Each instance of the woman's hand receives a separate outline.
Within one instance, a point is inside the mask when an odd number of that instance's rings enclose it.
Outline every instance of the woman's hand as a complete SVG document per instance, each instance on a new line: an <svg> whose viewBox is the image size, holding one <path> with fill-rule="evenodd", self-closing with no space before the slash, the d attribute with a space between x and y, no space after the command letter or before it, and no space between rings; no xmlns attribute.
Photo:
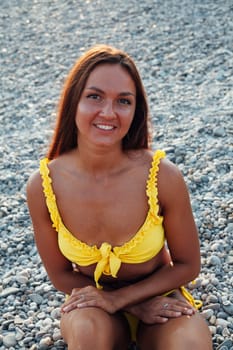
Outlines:
<svg viewBox="0 0 233 350"><path fill-rule="evenodd" d="M163 323L167 322L170 318L174 318L178 317L182 315L187 315L191 316L195 313L195 309L191 305L185 301L179 300L175 298L162 296L156 296L137 305L127 308L127 312L128 311L137 317L143 322L147 324Z"/></svg>
<svg viewBox="0 0 233 350"><path fill-rule="evenodd" d="M91 286L89 286L82 288L74 288L69 298L63 305L61 311L64 312L70 312L71 310L79 308L79 309L89 307L98 307L111 314L115 313L118 309L116 303L117 300L112 293L107 291L99 290L95 287Z"/></svg>

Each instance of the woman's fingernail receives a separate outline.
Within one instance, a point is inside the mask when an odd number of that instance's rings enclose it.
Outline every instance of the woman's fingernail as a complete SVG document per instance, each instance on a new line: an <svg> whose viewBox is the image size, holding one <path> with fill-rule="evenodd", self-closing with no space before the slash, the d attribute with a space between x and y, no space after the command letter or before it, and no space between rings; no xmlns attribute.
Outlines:
<svg viewBox="0 0 233 350"><path fill-rule="evenodd" d="M82 308L84 305L84 303L78 303L77 306L77 308Z"/></svg>
<svg viewBox="0 0 233 350"><path fill-rule="evenodd" d="M193 313L193 310L191 309L186 309L185 312L190 315L194 314Z"/></svg>

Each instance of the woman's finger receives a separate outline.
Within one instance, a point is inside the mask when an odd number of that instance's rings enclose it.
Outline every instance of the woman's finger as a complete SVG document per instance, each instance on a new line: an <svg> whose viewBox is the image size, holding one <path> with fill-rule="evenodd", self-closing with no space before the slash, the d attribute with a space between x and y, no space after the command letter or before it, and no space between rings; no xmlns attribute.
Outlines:
<svg viewBox="0 0 233 350"><path fill-rule="evenodd" d="M74 309L78 307L76 306L85 302L85 295L83 294L78 295L74 293L73 292L73 296L72 293L68 300L64 303L61 309L62 312L68 312Z"/></svg>
<svg viewBox="0 0 233 350"><path fill-rule="evenodd" d="M160 312L160 316L168 317L170 318L174 317L178 317L182 315L188 315L190 316L194 314L194 311L191 309L183 309L185 308L179 309L175 309L169 308L171 309L162 309Z"/></svg>

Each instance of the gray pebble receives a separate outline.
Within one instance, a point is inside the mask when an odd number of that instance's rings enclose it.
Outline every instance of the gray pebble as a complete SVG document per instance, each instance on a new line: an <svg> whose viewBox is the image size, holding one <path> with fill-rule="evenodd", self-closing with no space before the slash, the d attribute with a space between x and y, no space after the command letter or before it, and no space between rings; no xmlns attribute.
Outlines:
<svg viewBox="0 0 233 350"><path fill-rule="evenodd" d="M223 308L225 312L232 316L233 316L233 302L232 304L229 300L229 302L225 303L227 302L223 303Z"/></svg>
<svg viewBox="0 0 233 350"><path fill-rule="evenodd" d="M29 295L29 297L34 303L38 304L42 304L44 300L42 296L38 294L32 293L34 294Z"/></svg>
<svg viewBox="0 0 233 350"><path fill-rule="evenodd" d="M4 346L8 348L13 347L16 345L17 341L16 342L16 337L14 333L10 333L8 334L3 336L3 342Z"/></svg>
<svg viewBox="0 0 233 350"><path fill-rule="evenodd" d="M215 304L213 303L218 303L219 300L217 296L212 294L211 294L207 297L206 301L208 304L211 303Z"/></svg>
<svg viewBox="0 0 233 350"><path fill-rule="evenodd" d="M230 323L226 320L225 319L217 318L215 324L220 326L225 327L229 326Z"/></svg>
<svg viewBox="0 0 233 350"><path fill-rule="evenodd" d="M3 290L2 291L0 295L0 298L4 298L10 295L15 294L21 291L19 290L21 289L14 287L8 287L10 288L6 288Z"/></svg>
<svg viewBox="0 0 233 350"><path fill-rule="evenodd" d="M209 319L214 315L214 311L211 309L207 309L203 311L202 310L202 314L205 318L206 319L208 320Z"/></svg>
<svg viewBox="0 0 233 350"><path fill-rule="evenodd" d="M225 346L228 350L229 349L231 348L233 344L232 340L228 339L224 340L224 341L221 345L221 346Z"/></svg>
<svg viewBox="0 0 233 350"><path fill-rule="evenodd" d="M208 264L213 266L220 265L221 265L221 260L218 256L214 255L212 255L207 261Z"/></svg>
<svg viewBox="0 0 233 350"><path fill-rule="evenodd" d="M39 349L41 350L45 350L49 349L50 345L52 345L53 342L52 341L50 337L45 337L47 338L42 338L39 344Z"/></svg>
<svg viewBox="0 0 233 350"><path fill-rule="evenodd" d="M220 137L224 137L225 135L225 128L221 127L216 127L215 129L214 127L213 134L215 136Z"/></svg>

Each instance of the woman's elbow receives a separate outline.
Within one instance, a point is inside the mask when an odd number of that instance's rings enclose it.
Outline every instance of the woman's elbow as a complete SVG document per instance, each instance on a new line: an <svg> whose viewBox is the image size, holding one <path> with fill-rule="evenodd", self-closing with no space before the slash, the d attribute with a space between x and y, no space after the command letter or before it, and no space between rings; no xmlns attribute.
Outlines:
<svg viewBox="0 0 233 350"><path fill-rule="evenodd" d="M200 273L201 268L201 264L200 259L196 259L196 261L192 261L192 262L188 264L188 273L189 279L190 281L195 279L196 278L197 278Z"/></svg>

